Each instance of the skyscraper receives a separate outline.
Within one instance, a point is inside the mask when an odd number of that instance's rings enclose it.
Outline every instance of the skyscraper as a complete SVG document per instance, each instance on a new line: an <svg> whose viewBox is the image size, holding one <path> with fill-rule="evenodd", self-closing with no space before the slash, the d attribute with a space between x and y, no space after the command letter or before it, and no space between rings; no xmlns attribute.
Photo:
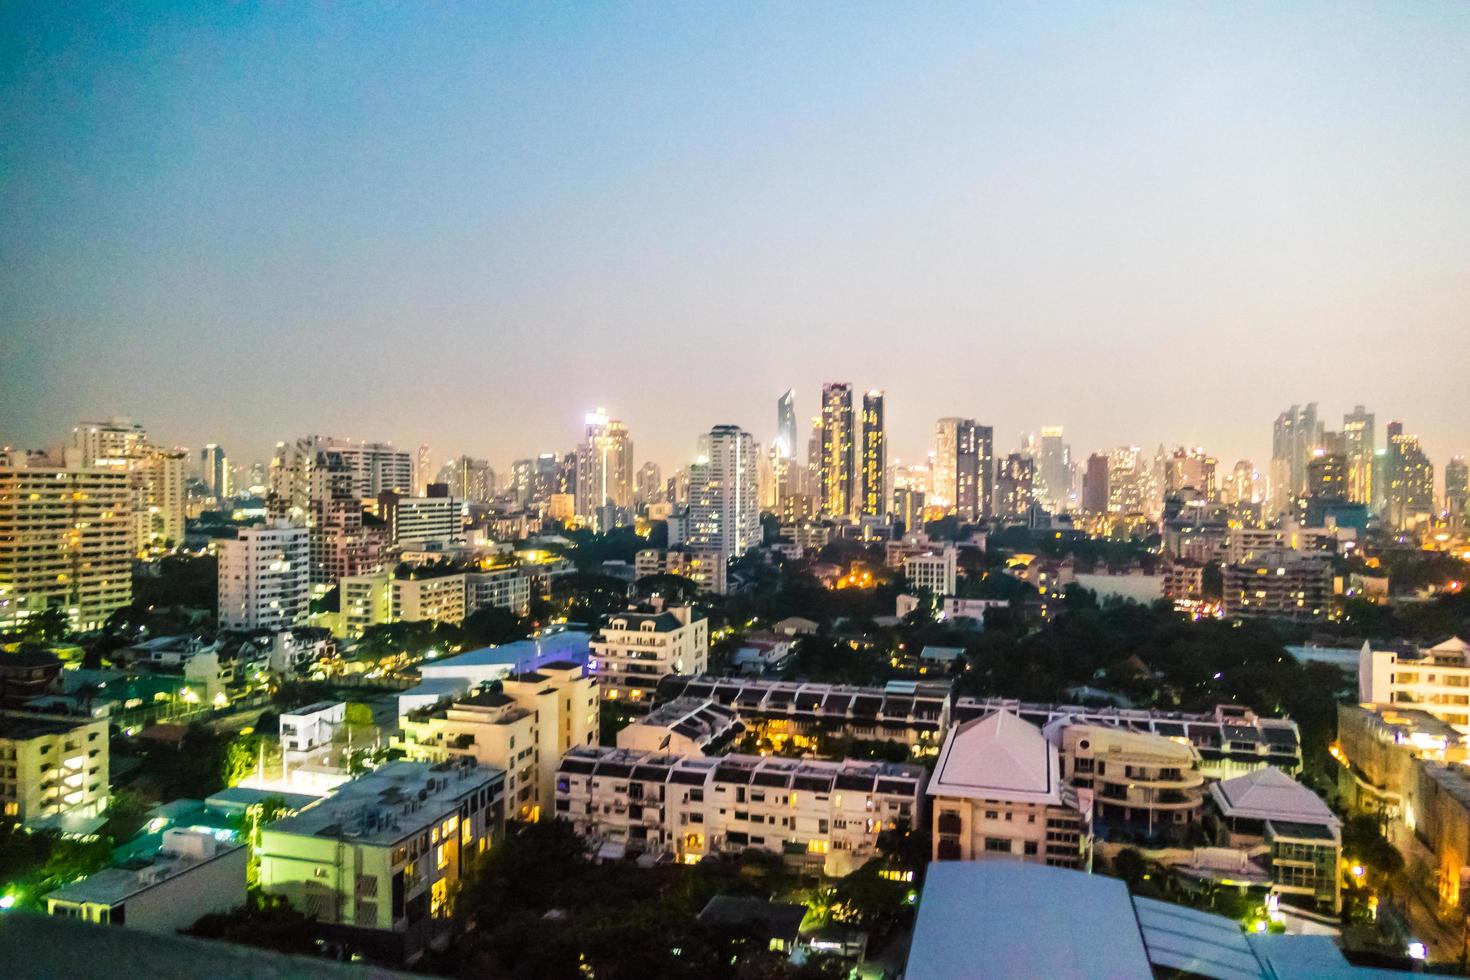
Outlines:
<svg viewBox="0 0 1470 980"><path fill-rule="evenodd" d="M628 430L621 421L610 419L602 408L585 416L585 441L579 450L576 486L577 514L602 532L628 521L633 503L634 471L632 442Z"/></svg>
<svg viewBox="0 0 1470 980"><path fill-rule="evenodd" d="M931 504L951 509L957 505L957 456L960 427L967 424L973 428L973 422L955 417L946 417L936 421L930 499Z"/></svg>
<svg viewBox="0 0 1470 980"><path fill-rule="evenodd" d="M1445 509L1452 527L1461 528L1470 516L1470 469L1464 456L1455 456L1445 465Z"/></svg>
<svg viewBox="0 0 1470 980"><path fill-rule="evenodd" d="M1404 434L1402 423L1395 421L1387 425L1387 457L1386 518L1393 527L1402 530L1411 530L1433 517L1435 499L1433 466L1423 451L1417 436Z"/></svg>
<svg viewBox="0 0 1470 980"><path fill-rule="evenodd" d="M993 517L995 512L995 485L996 463L994 453L993 427L984 425L975 425L974 430L977 507L970 516L975 519Z"/></svg>
<svg viewBox="0 0 1470 980"><path fill-rule="evenodd" d="M1295 498L1306 491L1307 461L1322 444L1323 427L1317 416L1317 403L1310 403L1305 406L1294 405L1277 417L1273 429L1273 446L1270 475L1269 509L1274 516L1290 508Z"/></svg>
<svg viewBox="0 0 1470 980"><path fill-rule="evenodd" d="M850 516L854 511L854 459L855 447L854 414L851 384L834 382L823 385L820 439L820 468L819 473L820 505L823 512L830 516L841 517Z"/></svg>
<svg viewBox="0 0 1470 980"><path fill-rule="evenodd" d="M1072 488L1072 474L1069 448L1065 445L1063 428L1059 426L1050 426L1041 428L1038 464L1036 468L1036 496L1047 509L1055 513L1063 512L1067 507Z"/></svg>
<svg viewBox="0 0 1470 980"><path fill-rule="evenodd" d="M1088 458L1083 478L1082 509L1088 514L1103 514L1108 512L1111 494L1109 458L1104 454L1092 453Z"/></svg>
<svg viewBox="0 0 1470 980"><path fill-rule="evenodd" d="M1035 460L1024 453L1014 452L1007 455L1001 465L998 480L998 512L1001 517L1022 517L1028 514L1034 500Z"/></svg>
<svg viewBox="0 0 1470 980"><path fill-rule="evenodd" d="M386 531L364 527L362 501L357 493L363 473L344 456L345 444L311 435L289 443L279 443L271 465L267 512L274 521L284 519L308 529L311 583L315 585L331 585L343 577L376 570L387 538Z"/></svg>
<svg viewBox="0 0 1470 980"><path fill-rule="evenodd" d="M690 468L689 498L690 516L689 545L717 552L721 560L727 561L742 554L759 543L760 532L756 474L756 447L750 434L733 425L717 425L700 438L700 457Z"/></svg>
<svg viewBox="0 0 1470 980"><path fill-rule="evenodd" d="M414 460L408 451L395 450L391 444L380 442L355 442L344 440L328 440L331 449L338 452L353 476L352 493L361 500L375 499L385 491L407 496L412 494L414 478Z"/></svg>
<svg viewBox="0 0 1470 980"><path fill-rule="evenodd" d="M794 407L794 390L789 389L778 399L777 410L777 433L775 443L779 458L794 459L797 447L796 418Z"/></svg>
<svg viewBox="0 0 1470 980"><path fill-rule="evenodd" d="M414 495L422 497L426 494L428 484L432 478L432 456L430 448L427 444L420 444L417 450L414 461Z"/></svg>
<svg viewBox="0 0 1470 980"><path fill-rule="evenodd" d="M993 514L994 471L992 427L978 425L971 419L947 417L936 422L935 451L933 473L932 502L951 510L963 520L974 520Z"/></svg>
<svg viewBox="0 0 1470 980"><path fill-rule="evenodd" d="M104 422L83 422L73 429L73 447L80 452L82 466L118 470L128 474L131 493L129 512L133 528L133 548L138 553L182 545L185 529L185 465L188 454L182 450L171 450L152 444L144 427L125 419L113 418Z"/></svg>
<svg viewBox="0 0 1470 980"><path fill-rule="evenodd" d="M1350 501L1367 505L1372 508L1381 501L1382 495L1374 480L1375 460L1375 416L1366 411L1362 405L1357 405L1353 412L1344 414L1342 435L1347 463L1347 494Z"/></svg>
<svg viewBox="0 0 1470 980"><path fill-rule="evenodd" d="M216 444L207 444L201 452L201 478L208 490L210 496L218 500L228 497L230 493L228 462L224 450Z"/></svg>
<svg viewBox="0 0 1470 980"><path fill-rule="evenodd" d="M887 474L886 436L884 406L884 392L877 390L866 392L863 398L863 413L861 487L859 507L861 515L880 517L888 512L889 497L885 491Z"/></svg>
<svg viewBox="0 0 1470 980"><path fill-rule="evenodd" d="M635 500L639 506L643 506L660 501L664 495L664 486L661 468L658 463L650 461L642 465L638 470L636 483Z"/></svg>

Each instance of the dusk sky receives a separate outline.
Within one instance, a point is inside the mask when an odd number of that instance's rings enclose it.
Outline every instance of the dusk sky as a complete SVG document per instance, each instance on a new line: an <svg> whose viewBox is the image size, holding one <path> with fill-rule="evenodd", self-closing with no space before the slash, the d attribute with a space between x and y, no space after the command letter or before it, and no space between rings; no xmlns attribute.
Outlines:
<svg viewBox="0 0 1470 980"><path fill-rule="evenodd" d="M221 443L238 464L265 458L275 441L311 433L431 444L437 460L464 451L494 462L573 446L583 413L600 404L631 427L638 461L684 462L701 430L730 421L770 440L779 393L795 386L799 416L810 417L824 379L887 389L892 457L919 459L941 414L993 424L1001 453L1043 424L1063 424L1076 454L1116 444L1202 444L1223 460L1268 460L1271 419L1291 403L1317 400L1330 429L1356 403L1407 424L1437 465L1470 444L1470 2L1368 4L841 4L9 4L0 24L0 444L53 445L81 418L130 415L166 444Z"/></svg>

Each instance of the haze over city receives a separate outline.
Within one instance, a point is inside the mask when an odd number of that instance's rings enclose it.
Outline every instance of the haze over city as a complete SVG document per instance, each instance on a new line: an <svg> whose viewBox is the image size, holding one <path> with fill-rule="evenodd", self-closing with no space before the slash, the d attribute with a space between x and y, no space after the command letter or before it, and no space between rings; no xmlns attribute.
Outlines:
<svg viewBox="0 0 1470 980"><path fill-rule="evenodd" d="M276 441L312 431L508 461L575 442L583 413L600 404L629 425L640 458L679 466L708 425L732 421L769 440L774 397L794 386L802 419L816 413L819 384L834 379L887 390L893 459L920 460L940 415L968 415L994 426L999 449L1044 425L1064 424L1076 452L1125 443L1203 445L1224 461L1267 457L1270 419L1289 404L1317 400L1328 419L1360 403L1418 433L1435 458L1470 448L1470 389L1463 381L1470 303L1467 5L1300 4L1290 8L1063 4L1012 7L930 6L895 20L882 10L820 5L620 9L203 7L11 11L0 51L0 253L5 256L0 442L42 446L59 438L49 420L130 415L171 445L226 444L235 460L266 459Z"/></svg>

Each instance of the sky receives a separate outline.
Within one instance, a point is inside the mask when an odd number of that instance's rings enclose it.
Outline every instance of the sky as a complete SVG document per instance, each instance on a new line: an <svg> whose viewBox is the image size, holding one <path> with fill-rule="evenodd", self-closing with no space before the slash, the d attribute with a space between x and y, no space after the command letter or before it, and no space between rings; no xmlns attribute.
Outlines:
<svg viewBox="0 0 1470 980"><path fill-rule="evenodd" d="M1470 442L1470 3L1196 3L59 4L0 4L0 445L55 445L80 419L129 415L170 446L219 442L237 463L266 458L275 442L314 432L508 460L574 446L584 413L601 405L631 428L637 458L672 466L692 457L698 432L729 422L771 439L778 395L794 386L799 418L815 413L823 380L886 390L891 456L913 462L929 448L935 418L960 414L994 426L1000 452L1043 425L1064 425L1075 455L1118 444L1202 445L1223 460L1267 460L1273 417L1292 403L1317 401L1331 429L1356 402L1420 435L1438 467Z"/></svg>

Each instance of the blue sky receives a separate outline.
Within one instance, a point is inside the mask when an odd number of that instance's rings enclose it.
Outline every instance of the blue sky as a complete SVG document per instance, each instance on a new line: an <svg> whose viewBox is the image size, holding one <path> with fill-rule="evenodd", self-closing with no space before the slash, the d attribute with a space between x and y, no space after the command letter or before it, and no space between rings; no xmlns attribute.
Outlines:
<svg viewBox="0 0 1470 980"><path fill-rule="evenodd" d="M441 4L31 4L0 7L0 442L46 445L84 416L130 414L171 444L221 443L240 461L263 457L275 441L314 431L508 459L572 445L583 412L601 404L630 425L639 455L670 465L690 456L699 430L730 421L770 438L777 395L795 385L800 415L810 415L824 379L887 389L894 455L917 458L938 415L965 414L995 425L1001 449L1043 424L1066 424L1076 453L1125 442L1204 444L1227 461L1268 456L1270 419L1290 402L1317 400L1329 420L1358 402L1421 433L1437 462L1470 446L1470 4Z"/></svg>

